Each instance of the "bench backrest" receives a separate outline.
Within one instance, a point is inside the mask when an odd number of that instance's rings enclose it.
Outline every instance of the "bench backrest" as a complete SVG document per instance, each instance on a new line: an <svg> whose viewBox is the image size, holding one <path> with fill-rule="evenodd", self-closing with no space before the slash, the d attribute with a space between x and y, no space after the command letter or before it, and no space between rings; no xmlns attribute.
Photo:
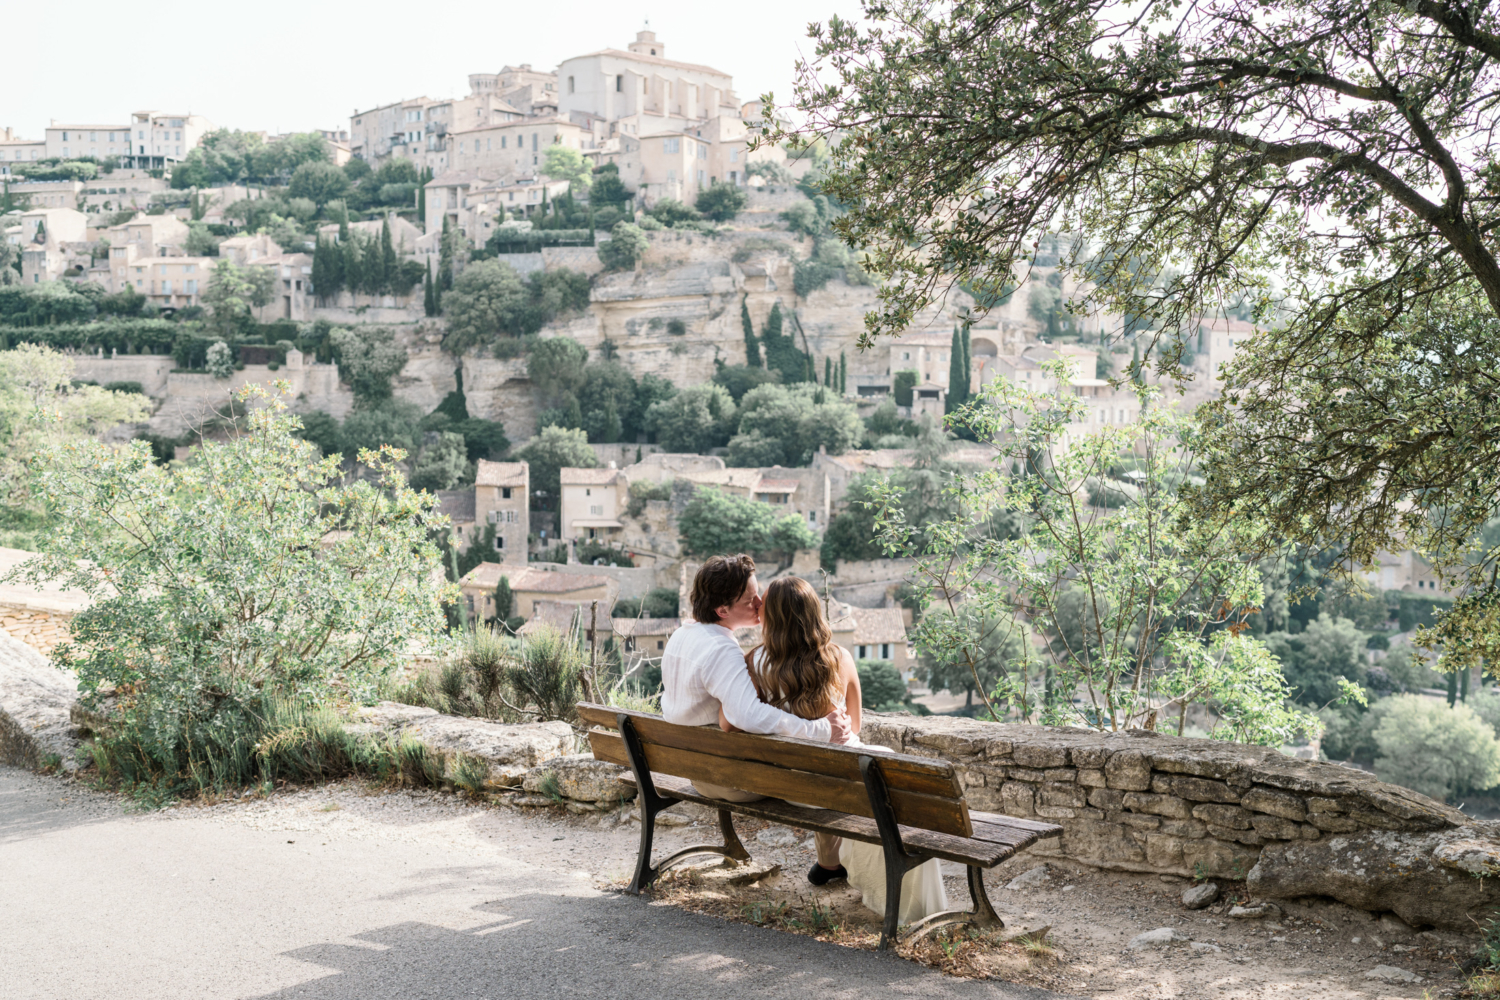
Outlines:
<svg viewBox="0 0 1500 1000"><path fill-rule="evenodd" d="M649 771L739 789L769 797L805 803L869 818L874 814L859 767L860 749L782 737L723 732L716 727L672 725L660 716L587 703L577 705L580 718L592 726L616 731L618 715L628 716L642 746ZM967 837L974 834L962 790L952 764L904 754L877 751L869 755L877 760L898 825ZM617 733L590 729L589 736L595 758L629 767L625 743Z"/></svg>

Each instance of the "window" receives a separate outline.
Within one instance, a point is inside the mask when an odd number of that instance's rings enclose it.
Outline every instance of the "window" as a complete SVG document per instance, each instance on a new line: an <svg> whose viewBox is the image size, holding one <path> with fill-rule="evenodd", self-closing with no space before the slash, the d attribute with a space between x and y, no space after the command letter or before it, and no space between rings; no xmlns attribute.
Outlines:
<svg viewBox="0 0 1500 1000"><path fill-rule="evenodd" d="M198 291L197 287L198 283L197 280L191 279L185 281L185 293L189 295L196 295Z"/></svg>
<svg viewBox="0 0 1500 1000"><path fill-rule="evenodd" d="M589 510L590 516L602 516L602 505L590 505Z"/></svg>
<svg viewBox="0 0 1500 1000"><path fill-rule="evenodd" d="M697 153L699 160L706 160L708 155L708 146L703 144L698 144Z"/></svg>
<svg viewBox="0 0 1500 1000"><path fill-rule="evenodd" d="M868 659L868 647L864 645L857 645L857 658L862 659Z"/></svg>
<svg viewBox="0 0 1500 1000"><path fill-rule="evenodd" d="M676 138L669 138L664 140L664 152L668 154L680 153L680 139Z"/></svg>
<svg viewBox="0 0 1500 1000"><path fill-rule="evenodd" d="M880 658L884 660L888 660L892 659L892 646L888 643L884 643L880 645Z"/></svg>
<svg viewBox="0 0 1500 1000"><path fill-rule="evenodd" d="M664 641L659 639L656 643L657 650L663 650L664 646Z"/></svg>
<svg viewBox="0 0 1500 1000"><path fill-rule="evenodd" d="M568 78L568 92L572 95L575 91L575 84L574 77L570 76Z"/></svg>
<svg viewBox="0 0 1500 1000"><path fill-rule="evenodd" d="M739 163L739 152L738 147L730 150L730 163Z"/></svg>
<svg viewBox="0 0 1500 1000"><path fill-rule="evenodd" d="M668 183L672 183L676 181L676 175L675 170L668 170L667 175L667 179Z"/></svg>
<svg viewBox="0 0 1500 1000"><path fill-rule="evenodd" d="M495 539L495 544L494 546L496 550L503 550L505 546L505 540L503 536L497 535Z"/></svg>
<svg viewBox="0 0 1500 1000"><path fill-rule="evenodd" d="M511 488L509 487L505 487L501 489L502 499L511 499L512 495Z"/></svg>
<svg viewBox="0 0 1500 1000"><path fill-rule="evenodd" d="M910 360L910 352L903 352L901 357L903 361Z"/></svg>
<svg viewBox="0 0 1500 1000"><path fill-rule="evenodd" d="M67 131L62 131L62 141L67 142L68 140L68 135Z"/></svg>
<svg viewBox="0 0 1500 1000"><path fill-rule="evenodd" d="M162 288L162 294L167 295L172 295L172 284L170 280L164 280L161 282Z"/></svg>
<svg viewBox="0 0 1500 1000"><path fill-rule="evenodd" d="M534 132L532 135L532 151L536 152L538 148L538 134Z"/></svg>
<svg viewBox="0 0 1500 1000"><path fill-rule="evenodd" d="M623 75L617 75L615 79L615 88L616 92L623 92Z"/></svg>

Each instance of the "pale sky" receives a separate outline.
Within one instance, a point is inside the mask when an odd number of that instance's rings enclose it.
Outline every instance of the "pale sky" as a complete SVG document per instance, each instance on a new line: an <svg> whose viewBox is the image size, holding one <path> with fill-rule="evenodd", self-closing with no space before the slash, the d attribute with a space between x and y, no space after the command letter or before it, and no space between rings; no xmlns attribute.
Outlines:
<svg viewBox="0 0 1500 1000"><path fill-rule="evenodd" d="M417 96L454 97L468 93L467 74L528 62L538 70L554 70L561 59L608 47L624 49L647 18L670 59L706 64L731 74L742 102L774 89L779 102L789 100L793 66L799 52L813 53L805 26L834 12L858 14L858 0L765 0L749 5L680 0L569 0L547 3L472 3L443 0L429 2L278 0L248 5L158 0L145 9L101 0L75 0L63 6L44 3L8 3L4 16L7 76L15 82L0 101L0 127L11 125L22 138L40 139L49 121L83 124L124 123L132 111L149 109L205 115L215 126L273 132L347 128L351 112Z"/></svg>

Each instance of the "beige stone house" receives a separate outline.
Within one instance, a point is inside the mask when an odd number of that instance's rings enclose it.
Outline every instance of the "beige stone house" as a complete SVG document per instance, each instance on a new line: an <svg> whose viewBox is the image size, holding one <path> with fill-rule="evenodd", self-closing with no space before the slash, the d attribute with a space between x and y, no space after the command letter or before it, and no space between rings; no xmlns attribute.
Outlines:
<svg viewBox="0 0 1500 1000"><path fill-rule="evenodd" d="M529 465L525 462L493 462L480 459L477 464L474 492L474 521L481 536L489 524L495 527L494 551L505 564L526 564L530 529L529 502Z"/></svg>
<svg viewBox="0 0 1500 1000"><path fill-rule="evenodd" d="M628 477L612 463L604 469L564 468L560 470L560 537L565 540L582 539L614 541L623 525L620 518L628 502Z"/></svg>
<svg viewBox="0 0 1500 1000"><path fill-rule="evenodd" d="M461 594L472 616L494 617L493 595L501 577L505 576L509 580L515 603L514 614L529 619L533 617L538 602L555 602L588 603L598 599L601 606L601 619L605 621L618 595L619 585L610 578L596 575L555 572L536 566L505 565L486 561L466 574L460 582Z"/></svg>
<svg viewBox="0 0 1500 1000"><path fill-rule="evenodd" d="M666 642L682 623L681 618L615 618L611 625L624 662L629 669L642 660L658 660L663 653Z"/></svg>

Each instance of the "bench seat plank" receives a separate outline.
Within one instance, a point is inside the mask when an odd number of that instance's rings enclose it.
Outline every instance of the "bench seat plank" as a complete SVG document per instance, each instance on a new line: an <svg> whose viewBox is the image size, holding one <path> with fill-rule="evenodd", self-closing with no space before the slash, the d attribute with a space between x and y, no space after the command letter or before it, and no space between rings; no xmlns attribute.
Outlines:
<svg viewBox="0 0 1500 1000"><path fill-rule="evenodd" d="M697 780L780 799L814 802L828 809L868 818L874 817L865 784L836 777L674 748L642 741L648 769L692 780ZM971 835L972 829L963 800L922 794L893 788L888 792L898 823L962 837ZM623 740L616 734L591 729L589 737L595 758L629 767L629 758Z"/></svg>
<svg viewBox="0 0 1500 1000"><path fill-rule="evenodd" d="M776 799L734 803L701 795L694 790L689 780L664 774L652 773L652 779L659 793L670 798L726 809L756 818L880 845L881 838L874 820L829 810L798 806ZM904 826L900 828L903 841L908 848L958 864L992 868L1050 832L1061 832L1057 826L1042 830L1007 828L986 824L972 839ZM619 780L634 786L634 776L626 775Z"/></svg>
<svg viewBox="0 0 1500 1000"><path fill-rule="evenodd" d="M658 716L587 703L576 706L582 721L614 731L619 713L630 717L642 742L798 770L819 773L863 784L858 764L860 749L786 737L725 732L714 726L682 726L666 722ZM882 774L889 788L960 799L964 793L950 762L879 750Z"/></svg>

